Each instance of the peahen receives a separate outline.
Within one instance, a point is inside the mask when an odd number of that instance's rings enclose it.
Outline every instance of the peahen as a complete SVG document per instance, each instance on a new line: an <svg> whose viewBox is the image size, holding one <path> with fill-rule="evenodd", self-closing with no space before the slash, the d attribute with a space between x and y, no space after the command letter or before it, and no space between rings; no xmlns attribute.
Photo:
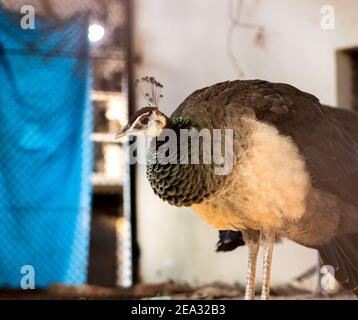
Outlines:
<svg viewBox="0 0 358 320"><path fill-rule="evenodd" d="M358 295L358 131L358 116L355 112L344 111L322 105L317 98L290 85L259 80L231 81L216 84L196 91L184 100L169 118L158 109L162 85L153 78L145 77L136 83L144 85L144 94L150 104L135 113L128 123L115 137L119 138L126 135L156 137L150 141L147 164L147 176L155 194L172 205L190 207L206 221L218 230L241 231L245 243L249 248L247 281L245 299L254 299L256 261L260 243L263 248L263 279L261 299L269 299L271 262L274 243L281 237L285 237L305 246L318 249L325 265L330 265L336 279L346 288ZM218 162L208 161L218 144L221 151L228 149L228 157L221 156L221 168L231 169L218 172ZM205 140L201 134L206 129L212 136L212 141ZM182 132L184 137L189 136L189 146L180 139ZM226 145L226 137L231 133L232 145ZM220 129L220 138L213 136Z"/></svg>

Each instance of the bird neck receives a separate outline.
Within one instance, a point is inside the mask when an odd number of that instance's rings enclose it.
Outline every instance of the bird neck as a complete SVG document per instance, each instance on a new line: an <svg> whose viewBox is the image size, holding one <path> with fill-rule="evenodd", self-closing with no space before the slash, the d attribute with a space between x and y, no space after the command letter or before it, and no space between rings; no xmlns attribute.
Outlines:
<svg viewBox="0 0 358 320"><path fill-rule="evenodd" d="M177 137L172 141L160 136L156 139L153 138L148 155L152 160L147 162L147 177L155 194L159 196L162 200L166 201L175 206L189 206L200 203L216 191L222 179L214 176L212 164L204 164L201 157L199 163L192 163L192 155L191 140L188 138L188 144L183 144L182 137L180 130L183 129L190 135L192 129L198 129L191 120L181 117L170 118L170 124L166 128L173 130ZM182 162L183 156L187 156L188 162ZM166 161L162 161L165 157Z"/></svg>
<svg viewBox="0 0 358 320"><path fill-rule="evenodd" d="M165 127L165 129L170 129L174 130L177 134L179 134L181 129L186 129L188 130L196 128L196 125L190 120L186 118L182 117L174 117L172 118L167 118L167 123Z"/></svg>
<svg viewBox="0 0 358 320"><path fill-rule="evenodd" d="M170 118L171 126L175 127L179 127L188 128L192 126L193 125L191 120L187 119L183 117L173 117L171 120Z"/></svg>

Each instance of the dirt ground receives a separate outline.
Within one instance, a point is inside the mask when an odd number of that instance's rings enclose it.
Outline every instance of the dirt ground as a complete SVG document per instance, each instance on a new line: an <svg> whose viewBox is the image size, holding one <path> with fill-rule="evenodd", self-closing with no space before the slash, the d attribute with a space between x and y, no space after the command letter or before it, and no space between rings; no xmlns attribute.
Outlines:
<svg viewBox="0 0 358 320"><path fill-rule="evenodd" d="M242 286L238 285L230 285L223 283L217 282L197 288L193 288L185 284L179 284L171 282L155 284L137 285L130 289L118 288L108 288L96 286L78 286L74 287L59 285L54 285L46 290L0 290L0 300L3 299L37 299L53 300L72 299L88 299L92 300L103 299L148 299L181 300L204 299L243 299L244 290ZM357 298L349 292L341 292L337 294L328 296L314 296L311 292L300 291L291 287L273 288L271 291L271 299L276 300L353 300Z"/></svg>

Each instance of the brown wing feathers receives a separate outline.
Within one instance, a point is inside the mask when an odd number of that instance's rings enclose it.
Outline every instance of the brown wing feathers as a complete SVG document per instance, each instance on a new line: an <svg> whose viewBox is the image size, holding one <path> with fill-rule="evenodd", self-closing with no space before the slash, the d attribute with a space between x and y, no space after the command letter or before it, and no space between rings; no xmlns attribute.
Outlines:
<svg viewBox="0 0 358 320"><path fill-rule="evenodd" d="M235 105L237 109L247 108L252 110L258 120L270 123L276 127L281 134L291 137L303 156L312 179L312 186L351 204L356 209L355 216L340 214L341 221L340 225L339 236L333 236L330 242L317 247L325 264L332 265L335 269L337 279L342 285L358 294L358 217L358 198L357 194L358 180L358 116L355 114L321 105L316 97L285 84L277 84L259 80L251 81L237 81L220 83L210 87L197 90L184 101L174 113L173 116L185 116L196 117L196 110L199 110L199 106L205 106L204 110L212 110L212 123L214 123L217 110ZM351 224L349 232L344 226ZM317 233L321 227L317 224ZM199 113L199 118L203 115Z"/></svg>

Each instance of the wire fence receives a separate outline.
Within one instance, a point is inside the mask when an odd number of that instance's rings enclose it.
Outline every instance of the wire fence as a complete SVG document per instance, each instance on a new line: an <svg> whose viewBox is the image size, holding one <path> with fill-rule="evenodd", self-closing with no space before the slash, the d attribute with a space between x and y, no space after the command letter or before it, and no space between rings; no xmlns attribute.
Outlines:
<svg viewBox="0 0 358 320"><path fill-rule="evenodd" d="M82 284L87 282L90 256L93 265L98 249L105 250L106 241L99 241L101 248L92 245L89 237L101 239L101 234L91 234L92 200L96 194L111 194L120 200L123 181L122 147L111 142L111 134L126 120L127 114L126 100L121 93L124 76L125 1L110 0L98 1L2 0L0 4L0 244L0 286L20 288L47 287L53 283ZM35 28L24 29L21 23L23 18L30 19L31 10L21 11L24 5L34 7ZM89 44L89 25L102 26L104 34L96 34L98 43ZM98 211L105 213L112 211L117 219L121 214L120 201L108 209L103 203ZM105 256L101 263L106 264Z"/></svg>

